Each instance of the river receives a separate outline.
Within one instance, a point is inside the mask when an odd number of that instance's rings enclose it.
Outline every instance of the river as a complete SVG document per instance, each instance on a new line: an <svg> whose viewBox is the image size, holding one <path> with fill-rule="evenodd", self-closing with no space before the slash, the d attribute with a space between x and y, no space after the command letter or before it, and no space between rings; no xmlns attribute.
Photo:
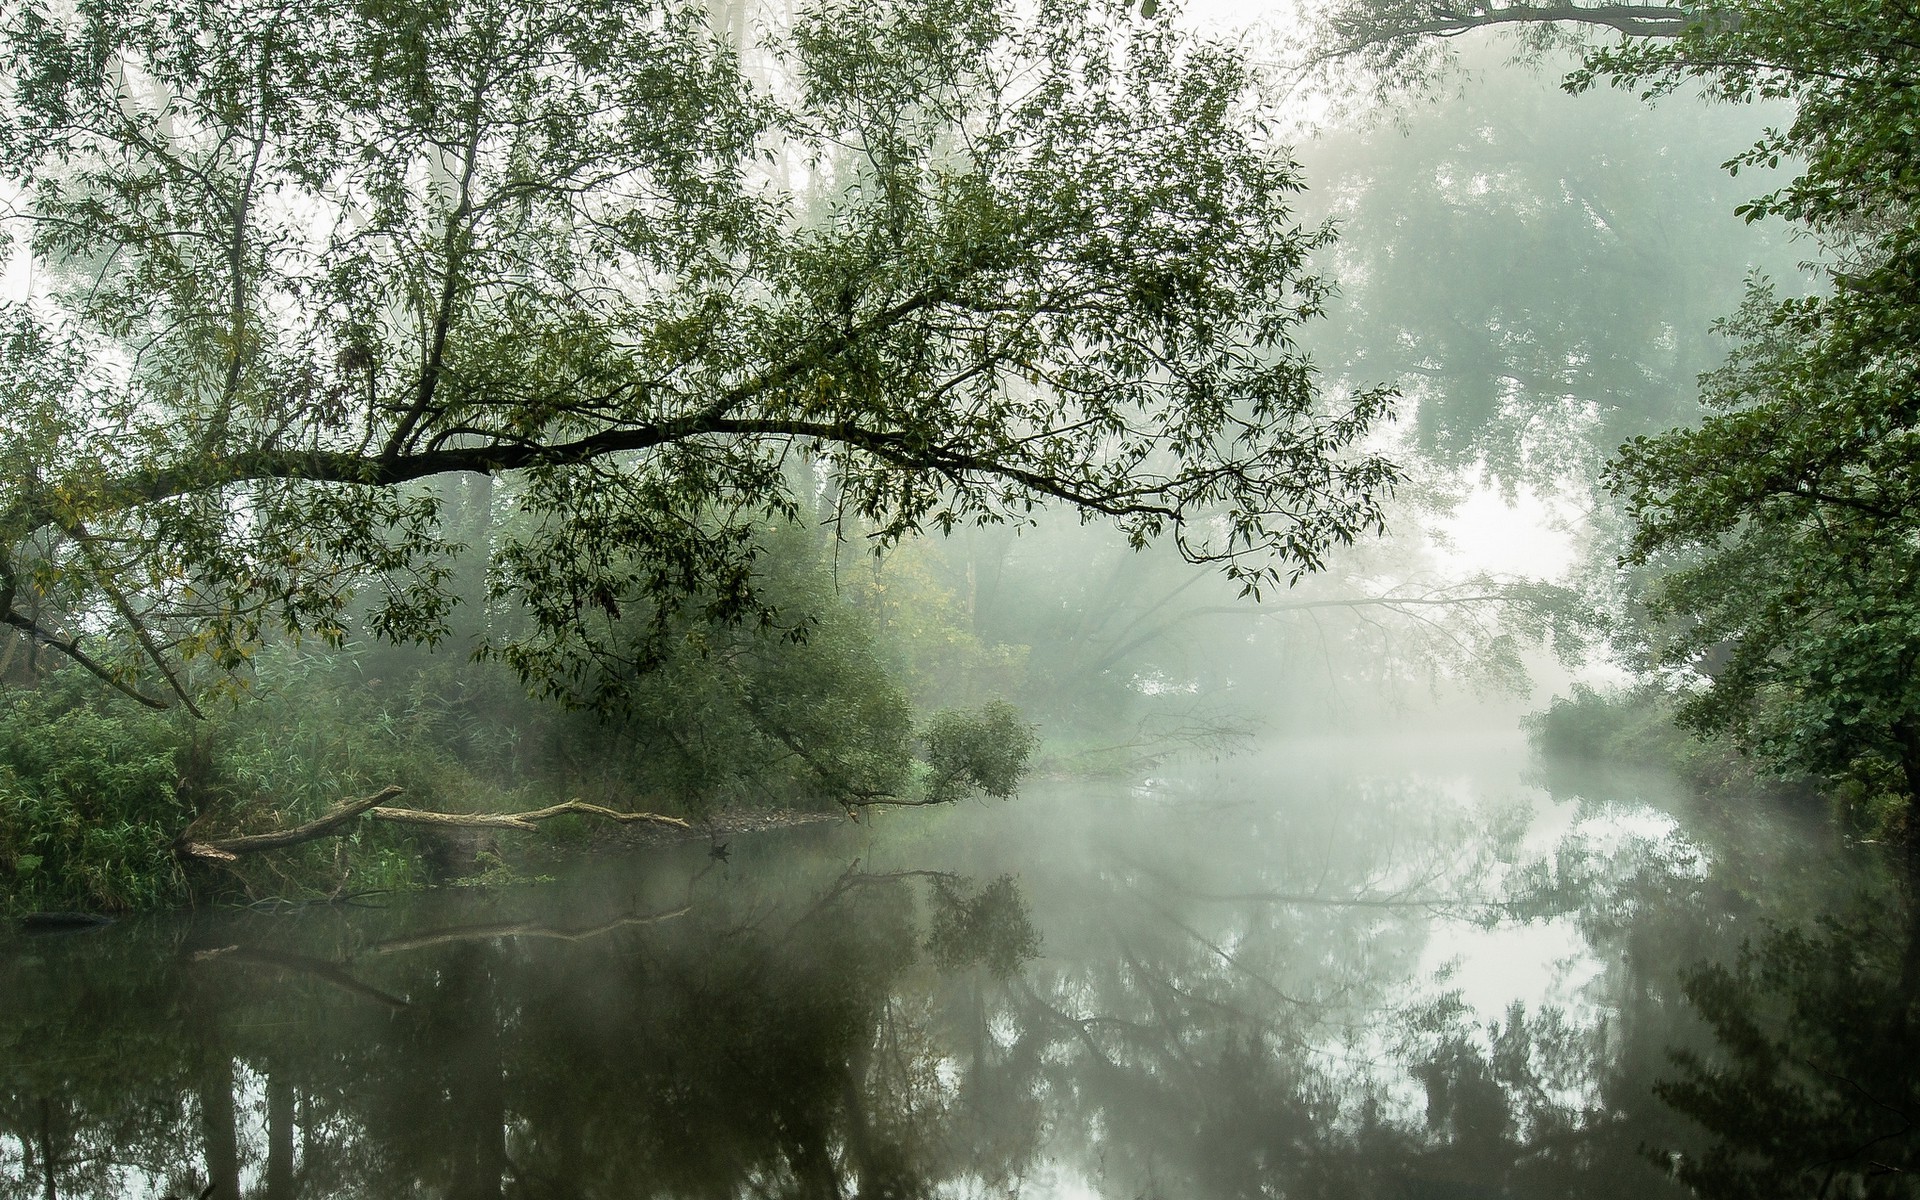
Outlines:
<svg viewBox="0 0 1920 1200"><path fill-rule="evenodd" d="M593 860L539 885L451 888L354 904L129 920L92 933L0 940L0 1194L41 1197L476 1197L1369 1197L1440 1200L1517 1196L1910 1195L1919 1061L1910 1010L1919 954L1881 856L1840 842L1823 819L1759 800L1697 802L1659 775L1548 771L1511 738L1301 743L1127 783L1036 782L1016 798L734 837L722 858L700 843Z"/></svg>

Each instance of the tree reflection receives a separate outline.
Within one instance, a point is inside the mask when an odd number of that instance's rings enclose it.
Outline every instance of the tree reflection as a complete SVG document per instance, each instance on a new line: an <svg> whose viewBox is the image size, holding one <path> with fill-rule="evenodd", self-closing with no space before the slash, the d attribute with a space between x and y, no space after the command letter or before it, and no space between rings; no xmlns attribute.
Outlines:
<svg viewBox="0 0 1920 1200"><path fill-rule="evenodd" d="M573 930L511 920L377 938L335 927L273 928L279 944L165 945L133 940L103 956L79 945L5 960L7 995L29 1000L0 1016L8 1037L0 1095L0 1155L12 1151L4 1195L196 1194L209 1183L215 1196L438 1195L913 1196L958 1173L1006 1176L1008 1168L938 1136L953 1100L944 1091L926 994L933 981L1005 976L1033 954L1037 939L1013 881L863 876L852 872L793 923L768 914L692 910L676 923L604 919Z"/></svg>
<svg viewBox="0 0 1920 1200"><path fill-rule="evenodd" d="M1843 916L1824 917L1810 929L1778 928L1745 951L1734 965L1706 965L1689 974L1685 990L1716 1036L1712 1050L1676 1052L1677 1075L1656 1088L1663 1100L1699 1123L1714 1139L1702 1153L1664 1155L1677 1176L1703 1197L1909 1197L1920 1191L1920 1023L1915 984L1920 965L1920 925L1879 905L1859 905Z"/></svg>
<svg viewBox="0 0 1920 1200"><path fill-rule="evenodd" d="M1110 1196L1423 1198L1811 1194L1904 1194L1913 987L1920 952L1883 918L1777 937L1732 966L1679 977L1686 961L1727 960L1761 912L1747 871L1767 864L1675 837L1610 838L1598 813L1543 856L1524 850L1513 813L1499 807L1441 810L1417 781L1345 791L1315 819L1286 805L1218 805L1219 821L1195 823L1190 808L1141 806L1037 880L944 863L898 871L817 864L758 886L750 853L736 866L698 859L619 889L446 893L385 912L248 915L22 946L0 960L0 1196L306 1197L908 1197L1089 1191ZM1568 932L1595 965L1578 1002L1477 1011L1442 971L1448 937L1548 924ZM1661 1094L1679 1113L1652 1101L1673 1045L1696 1047ZM1038 886L1049 918L1043 947L1031 914ZM1673 1170L1660 1170L1643 1147L1674 1147ZM1721 1141L1708 1150L1682 1112Z"/></svg>

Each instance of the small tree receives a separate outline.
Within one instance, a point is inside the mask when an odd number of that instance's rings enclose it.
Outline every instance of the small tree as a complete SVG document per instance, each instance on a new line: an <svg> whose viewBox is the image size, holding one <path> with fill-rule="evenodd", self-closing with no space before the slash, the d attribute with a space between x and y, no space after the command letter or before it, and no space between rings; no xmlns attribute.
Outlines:
<svg viewBox="0 0 1920 1200"><path fill-rule="evenodd" d="M944 710L933 715L924 733L925 760L930 770L927 792L927 802L939 803L959 799L977 792L1002 800L1013 795L1039 739L1012 704L994 700L973 711Z"/></svg>

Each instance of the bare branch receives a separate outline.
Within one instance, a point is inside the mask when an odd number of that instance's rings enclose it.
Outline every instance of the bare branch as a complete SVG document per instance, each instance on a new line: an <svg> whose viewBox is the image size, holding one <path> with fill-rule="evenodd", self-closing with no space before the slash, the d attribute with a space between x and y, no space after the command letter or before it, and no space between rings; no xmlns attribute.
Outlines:
<svg viewBox="0 0 1920 1200"><path fill-rule="evenodd" d="M89 672L118 691L151 709L165 710L171 707L164 701L144 694L129 684L116 673L80 649L76 639L62 638L22 614L9 610L0 616L0 621L23 631L29 636L72 659Z"/></svg>
<svg viewBox="0 0 1920 1200"><path fill-rule="evenodd" d="M569 814L593 816L624 824L647 823L691 831L693 825L684 819L648 812L625 812L587 803L576 799L537 810L510 814L457 814L393 808L374 808L370 815L377 820L395 823L447 828L496 828L533 832L539 822Z"/></svg>
<svg viewBox="0 0 1920 1200"><path fill-rule="evenodd" d="M267 833L198 842L183 841L177 845L176 852L183 857L223 863L234 862L241 855L286 847L328 835L353 818L402 793L405 789L391 784L374 795L344 802L320 817L299 826Z"/></svg>

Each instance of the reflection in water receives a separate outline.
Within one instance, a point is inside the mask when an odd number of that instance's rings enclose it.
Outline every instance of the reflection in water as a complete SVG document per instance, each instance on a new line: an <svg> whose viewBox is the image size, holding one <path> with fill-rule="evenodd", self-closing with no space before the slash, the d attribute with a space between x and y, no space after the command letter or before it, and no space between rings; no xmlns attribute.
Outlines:
<svg viewBox="0 0 1920 1200"><path fill-rule="evenodd" d="M1660 1097L1710 1131L1715 1140L1697 1156L1669 1155L1677 1175L1706 1197L1910 1197L1920 1189L1920 1020L1914 984L1920 981L1920 928L1905 914L1863 906L1843 916L1826 917L1811 928L1776 929L1742 954L1736 965L1709 964L1690 973L1685 990L1716 1035L1712 1050L1679 1052L1677 1077L1659 1084Z"/></svg>
<svg viewBox="0 0 1920 1200"><path fill-rule="evenodd" d="M198 1194L331 1195L670 1194L899 1195L959 1170L934 1135L944 1102L925 1013L908 1011L923 956L946 978L983 984L1018 968L1036 944L1024 905L1009 879L976 886L950 876L850 873L794 912L695 902L659 913L514 915L392 932L375 919L242 920L99 945L50 947L8 960L7 1068L0 1117L22 1195ZM482 902L508 910L549 896L497 896Z"/></svg>
<svg viewBox="0 0 1920 1200"><path fill-rule="evenodd" d="M136 926L0 949L0 1195L161 1197L498 1196L900 1197L934 1195L1463 1198L1509 1196L1900 1194L1912 1110L1912 944L1880 922L1835 922L1736 953L1770 908L1805 913L1833 886L1816 853L1709 813L1662 819L1639 801L1546 801L1498 774L1416 772L1352 754L1342 763L1301 758L1146 791L1066 789L1003 808L975 807L738 845L730 861L691 848L610 865L561 887L435 893L378 911L317 909Z"/></svg>

